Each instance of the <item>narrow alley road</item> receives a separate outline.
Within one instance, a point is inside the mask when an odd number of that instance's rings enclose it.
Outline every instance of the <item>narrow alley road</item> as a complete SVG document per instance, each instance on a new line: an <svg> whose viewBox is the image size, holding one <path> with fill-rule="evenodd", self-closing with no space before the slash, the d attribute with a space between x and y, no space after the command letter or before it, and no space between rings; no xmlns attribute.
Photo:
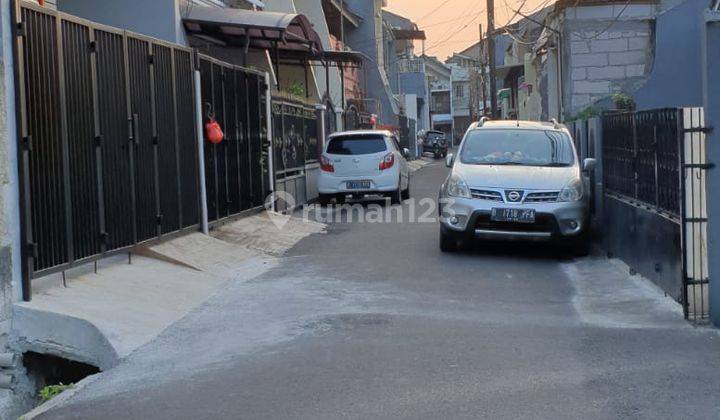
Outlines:
<svg viewBox="0 0 720 420"><path fill-rule="evenodd" d="M44 414L41 418L154 419L305 419L574 418L720 418L720 336L715 330L693 327L683 321L680 308L642 280L626 277L626 272L605 258L565 259L545 247L480 248L455 254L442 254L438 248L438 227L436 223L345 224L331 224L327 234L314 235L301 242L274 268L257 278L232 281L223 291L112 370L101 375L64 404ZM438 161L413 176L412 195L416 200L435 197L447 170Z"/></svg>

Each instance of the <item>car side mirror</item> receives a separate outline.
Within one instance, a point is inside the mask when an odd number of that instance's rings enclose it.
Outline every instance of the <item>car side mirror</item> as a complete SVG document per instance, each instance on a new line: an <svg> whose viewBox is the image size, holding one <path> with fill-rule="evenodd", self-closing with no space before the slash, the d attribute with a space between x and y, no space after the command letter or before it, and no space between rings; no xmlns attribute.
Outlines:
<svg viewBox="0 0 720 420"><path fill-rule="evenodd" d="M446 162L445 162L447 167L452 167L454 162L454 156L452 153L448 153L446 157Z"/></svg>
<svg viewBox="0 0 720 420"><path fill-rule="evenodd" d="M408 158L410 156L410 152L408 148L404 148L403 147L402 152L403 157Z"/></svg>
<svg viewBox="0 0 720 420"><path fill-rule="evenodd" d="M597 160L593 158L587 158L583 160L583 171L589 173L594 171L597 165Z"/></svg>

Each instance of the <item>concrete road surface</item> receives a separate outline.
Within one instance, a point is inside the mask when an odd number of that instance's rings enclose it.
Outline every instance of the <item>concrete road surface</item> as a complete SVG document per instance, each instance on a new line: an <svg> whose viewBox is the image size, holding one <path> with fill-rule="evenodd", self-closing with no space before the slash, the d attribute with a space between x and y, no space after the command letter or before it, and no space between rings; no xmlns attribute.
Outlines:
<svg viewBox="0 0 720 420"><path fill-rule="evenodd" d="M720 418L720 338L716 330L692 327L683 321L680 308L643 279L630 278L620 265L599 257L577 260L564 258L548 247L486 246L450 255L439 253L436 223L332 223L327 234L310 236L294 248L277 267L250 281L240 279L112 370L101 375L65 403L41 416L50 419L286 419L595 418L606 419L629 418ZM435 163L413 175L412 198L435 197L447 170Z"/></svg>

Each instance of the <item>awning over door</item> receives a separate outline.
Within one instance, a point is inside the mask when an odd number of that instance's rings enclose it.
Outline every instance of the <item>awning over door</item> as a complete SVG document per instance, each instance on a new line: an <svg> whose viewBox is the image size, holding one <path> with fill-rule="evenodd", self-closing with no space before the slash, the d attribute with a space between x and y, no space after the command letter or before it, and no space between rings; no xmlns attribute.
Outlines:
<svg viewBox="0 0 720 420"><path fill-rule="evenodd" d="M323 49L320 37L313 28L307 17L301 14L283 13L223 8L213 8L194 6L183 19L184 26L188 34L210 42L225 46L243 48L272 50L276 48L283 52L284 57L293 56L300 58L311 56L317 56Z"/></svg>

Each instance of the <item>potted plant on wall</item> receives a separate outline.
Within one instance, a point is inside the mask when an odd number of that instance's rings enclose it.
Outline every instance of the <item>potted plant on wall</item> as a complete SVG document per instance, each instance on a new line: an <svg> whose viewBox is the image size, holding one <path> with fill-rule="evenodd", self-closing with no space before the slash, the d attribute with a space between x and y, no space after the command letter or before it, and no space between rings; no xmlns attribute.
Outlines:
<svg viewBox="0 0 720 420"><path fill-rule="evenodd" d="M612 98L614 103L617 110L628 111L634 111L636 105L634 99L628 95L622 92L618 92L613 94Z"/></svg>

